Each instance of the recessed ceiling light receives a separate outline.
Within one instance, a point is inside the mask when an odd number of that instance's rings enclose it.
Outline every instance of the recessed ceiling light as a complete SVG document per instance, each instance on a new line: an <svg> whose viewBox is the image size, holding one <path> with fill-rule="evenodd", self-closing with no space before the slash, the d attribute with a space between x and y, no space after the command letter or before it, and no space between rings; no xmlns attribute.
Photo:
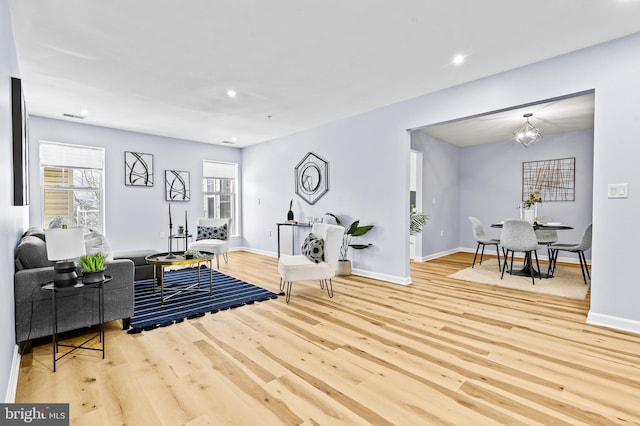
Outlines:
<svg viewBox="0 0 640 426"><path fill-rule="evenodd" d="M465 62L465 56L461 54L459 54L454 56L452 61L454 65L459 65Z"/></svg>
<svg viewBox="0 0 640 426"><path fill-rule="evenodd" d="M233 98L235 98L237 96L237 92L234 90L231 89L227 91L227 96Z"/></svg>
<svg viewBox="0 0 640 426"><path fill-rule="evenodd" d="M86 117L87 116L88 116L89 111L86 109L84 108L80 110L80 114Z"/></svg>

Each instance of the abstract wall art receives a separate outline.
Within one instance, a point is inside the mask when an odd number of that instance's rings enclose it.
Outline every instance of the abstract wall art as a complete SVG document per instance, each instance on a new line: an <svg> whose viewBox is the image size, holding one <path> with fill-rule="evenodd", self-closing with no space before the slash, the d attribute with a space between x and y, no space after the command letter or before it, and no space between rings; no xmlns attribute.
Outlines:
<svg viewBox="0 0 640 426"><path fill-rule="evenodd" d="M525 162L522 163L522 201L527 200L530 194L534 189L538 189L543 202L554 201L575 201L575 158L550 159L549 160Z"/></svg>
<svg viewBox="0 0 640 426"><path fill-rule="evenodd" d="M185 171L165 170L166 200L169 201L190 201L190 176L189 172Z"/></svg>
<svg viewBox="0 0 640 426"><path fill-rule="evenodd" d="M153 155L149 154L134 152L125 152L125 185L130 186L138 186L149 187L153 186L154 181L153 176Z"/></svg>

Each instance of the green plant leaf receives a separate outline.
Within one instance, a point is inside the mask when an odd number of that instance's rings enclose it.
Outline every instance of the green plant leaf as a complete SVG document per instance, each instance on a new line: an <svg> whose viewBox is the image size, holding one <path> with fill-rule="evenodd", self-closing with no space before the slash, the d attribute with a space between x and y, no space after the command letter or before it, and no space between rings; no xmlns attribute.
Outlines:
<svg viewBox="0 0 640 426"><path fill-rule="evenodd" d="M365 234L371 230L374 226L372 225L365 225L367 226L357 227L352 232L348 232L353 236L361 236Z"/></svg>
<svg viewBox="0 0 640 426"><path fill-rule="evenodd" d="M337 225L341 225L341 222L337 216L331 213L327 213L329 212L325 213L325 214L330 216L334 218L336 222Z"/></svg>
<svg viewBox="0 0 640 426"><path fill-rule="evenodd" d="M370 243L368 244L350 244L350 247L354 249L363 249L367 248L373 244Z"/></svg>

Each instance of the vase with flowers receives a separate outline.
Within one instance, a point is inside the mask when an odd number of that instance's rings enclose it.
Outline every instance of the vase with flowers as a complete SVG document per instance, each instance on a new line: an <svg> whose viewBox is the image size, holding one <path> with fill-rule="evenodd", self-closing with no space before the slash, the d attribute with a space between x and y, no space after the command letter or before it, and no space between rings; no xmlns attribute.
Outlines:
<svg viewBox="0 0 640 426"><path fill-rule="evenodd" d="M531 191L528 199L523 202L521 206L521 218L530 222L533 223L537 220L537 205L542 203L542 198L541 198L539 189L536 188Z"/></svg>

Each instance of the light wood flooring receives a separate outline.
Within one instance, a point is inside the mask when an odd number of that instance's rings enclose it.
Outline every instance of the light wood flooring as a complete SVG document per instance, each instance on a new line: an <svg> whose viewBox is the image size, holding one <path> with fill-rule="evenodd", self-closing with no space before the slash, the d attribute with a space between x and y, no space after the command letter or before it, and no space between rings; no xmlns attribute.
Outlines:
<svg viewBox="0 0 640 426"><path fill-rule="evenodd" d="M214 314L134 335L124 333L117 322L108 323L105 361L94 352L73 354L58 363L58 373L51 372L51 343L44 342L22 357L16 402L69 402L72 425L362 425L583 425L640 424L640 336L585 324L590 301L577 301L449 279L447 275L470 265L473 254L459 253L423 263L411 263L413 285L403 286L355 276L335 278L333 300L315 283L295 283L289 306L283 297ZM246 252L231 252L229 263L221 265L222 272L278 292L279 282L276 259Z"/></svg>

